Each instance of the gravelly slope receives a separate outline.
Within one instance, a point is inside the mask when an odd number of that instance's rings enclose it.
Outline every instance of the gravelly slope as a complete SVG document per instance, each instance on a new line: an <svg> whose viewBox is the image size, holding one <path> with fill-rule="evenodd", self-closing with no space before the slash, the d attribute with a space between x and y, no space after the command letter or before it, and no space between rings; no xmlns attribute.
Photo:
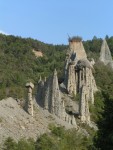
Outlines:
<svg viewBox="0 0 113 150"><path fill-rule="evenodd" d="M0 143L6 138L10 136L11 137L15 139L16 141L21 138L23 137L27 138L31 137L35 139L42 134L46 132L49 132L48 126L50 123L54 123L55 124L64 126L67 128L71 128L75 127L61 120L55 116L51 115L48 111L44 110L38 106L36 102L34 100L34 117L32 117L25 111L19 106L16 100L10 97L10 98L5 99L1 101L0 102Z"/></svg>

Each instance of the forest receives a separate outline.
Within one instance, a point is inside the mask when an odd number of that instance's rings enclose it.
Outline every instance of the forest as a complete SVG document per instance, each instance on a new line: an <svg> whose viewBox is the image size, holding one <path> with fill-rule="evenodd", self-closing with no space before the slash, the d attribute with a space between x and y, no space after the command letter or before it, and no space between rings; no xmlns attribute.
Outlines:
<svg viewBox="0 0 113 150"><path fill-rule="evenodd" d="M50 127L51 133L43 135L35 141L32 139L24 140L26 139L20 139L20 141L16 142L10 136L4 143L4 150L113 150L113 70L108 66L106 66L98 60L102 42L102 39L94 36L92 40L82 41L87 54L88 59L94 58L95 62L94 69L95 69L94 74L99 91L95 95L95 105L90 107L91 116L92 120L96 123L98 127L98 131L96 132L92 129L84 125L84 128L86 128L90 136L86 137L77 133L76 131L72 130L66 130L62 127L58 127L52 126ZM7 97L10 97L22 99L25 97L25 85L27 81L32 81L36 86L41 75L42 78L47 77L52 74L55 68L56 68L58 72L58 77L61 81L63 77L63 70L65 59L66 50L68 49L68 45L59 45L47 44L37 40L29 38L16 37L12 35L7 35L0 34L0 100L1 100ZM113 36L109 38L106 34L106 39L108 44L111 51L113 57ZM43 57L36 57L34 53L33 54L33 49L37 51L41 51L43 53ZM35 90L34 93L35 96Z"/></svg>

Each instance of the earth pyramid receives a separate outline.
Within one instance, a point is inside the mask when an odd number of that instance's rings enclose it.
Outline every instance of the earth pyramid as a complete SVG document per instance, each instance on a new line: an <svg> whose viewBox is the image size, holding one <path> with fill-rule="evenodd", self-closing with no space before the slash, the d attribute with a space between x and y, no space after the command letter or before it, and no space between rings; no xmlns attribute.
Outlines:
<svg viewBox="0 0 113 150"><path fill-rule="evenodd" d="M94 77L92 73L94 69L92 63L87 59L87 55L84 48L81 37L71 37L73 38L69 38L69 47L66 54L65 64L64 71L64 78L63 82L59 84L58 81L57 72L55 68L53 75L46 80L44 80L40 79L37 88L37 97L36 99L38 104L42 107L47 110L52 114L67 122L76 126L77 126L76 122L76 118L79 118L81 122L85 123L90 124L89 102L93 104L94 104L94 94L97 90L97 88ZM79 101L73 100L72 99L74 96L76 100L77 95L79 97Z"/></svg>

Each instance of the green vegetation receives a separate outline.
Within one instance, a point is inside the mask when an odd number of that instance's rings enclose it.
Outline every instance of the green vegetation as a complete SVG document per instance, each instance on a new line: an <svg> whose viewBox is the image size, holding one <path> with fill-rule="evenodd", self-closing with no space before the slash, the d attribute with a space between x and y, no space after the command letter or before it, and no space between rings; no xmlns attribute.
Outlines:
<svg viewBox="0 0 113 150"><path fill-rule="evenodd" d="M109 66L105 66L101 63L98 62L95 66L95 76L97 84L100 88L101 92L101 96L97 95L97 99L96 100L98 104L95 110L95 111L100 112L98 116L99 116L99 119L97 119L97 124L99 129L94 139L94 145L97 150L112 150L113 148L113 129L112 125L113 115L113 82L113 72ZM100 98L101 100L101 101L99 100Z"/></svg>
<svg viewBox="0 0 113 150"><path fill-rule="evenodd" d="M27 139L29 140L21 139L19 140L17 144L13 139L9 137L9 139L8 137L4 143L4 147L3 150L35 150L35 143L33 139Z"/></svg>
<svg viewBox="0 0 113 150"><path fill-rule="evenodd" d="M46 44L37 40L32 39L30 38L26 38L16 37L11 35L7 36L2 34L0 34L0 99L2 99L11 96L15 98L21 98L25 97L25 83L28 81L32 81L36 85L38 80L41 74L42 78L47 77L52 74L55 68L57 69L58 73L58 77L61 78L63 74L63 70L65 58L66 48L67 50L67 45L60 45ZM99 55L102 39L99 39L95 36L92 40L84 41L83 42L85 48L87 52L89 58L93 57L96 61L97 60ZM113 37L110 37L106 36L107 41L112 53L113 53ZM33 50L40 51L43 53L43 57L38 57L38 58L34 55ZM81 40L81 38L77 36L78 37L74 37L71 39L76 39Z"/></svg>
<svg viewBox="0 0 113 150"><path fill-rule="evenodd" d="M72 95L73 96L72 99L74 101L79 101L80 98L80 94L78 93L75 95L73 92Z"/></svg>
<svg viewBox="0 0 113 150"><path fill-rule="evenodd" d="M107 93L105 94L104 95L104 100L105 98L104 103L105 105L104 110L102 114L102 118L97 122L99 130L98 130L97 134L94 139L94 144L97 149L104 150L112 150L113 148L113 125L112 127L113 123L113 99L110 98L108 93Z"/></svg>
<svg viewBox="0 0 113 150"><path fill-rule="evenodd" d="M68 41L71 42L78 42L82 41L82 38L78 36L72 36L74 37L69 37Z"/></svg>
<svg viewBox="0 0 113 150"><path fill-rule="evenodd" d="M4 150L89 150L92 144L91 140L92 141L90 136L85 136L84 134L80 133L74 129L72 130L65 130L64 127L57 127L53 126L51 129L51 133L45 134L43 134L40 138L39 137L35 143L33 140L34 139L27 139L29 140L22 139L17 142L19 143L17 143L11 138L6 139L6 141L4 143Z"/></svg>
<svg viewBox="0 0 113 150"><path fill-rule="evenodd" d="M90 104L90 107L89 107L91 115L91 120L95 122L99 121L102 117L102 113L104 109L104 98L101 92L99 91L97 92L96 92L94 96L95 102L95 104L94 105Z"/></svg>
<svg viewBox="0 0 113 150"><path fill-rule="evenodd" d="M90 139L87 137L79 133L78 134L76 130L70 130L66 131L61 127L62 128L58 127L53 129L50 135L44 134L37 142L37 148L41 150L54 150L52 149L57 150L83 150L81 149L87 150L91 143L90 144ZM44 143L46 144L44 146L43 142ZM44 142L45 140L47 142Z"/></svg>
<svg viewBox="0 0 113 150"><path fill-rule="evenodd" d="M25 94L25 83L30 80L36 84L41 74L42 78L47 77L51 74L52 74L55 68L57 69L59 77L60 75L61 77L63 68L65 57L65 49L68 47L64 45L58 45L46 44L36 40L34 40L30 38L24 39L20 37L16 37L11 35L9 36L4 35L0 34L0 99L11 96L15 98L15 97L20 98L25 97L24 92ZM38 51L38 50L42 52L43 53L43 57L38 58L37 59L32 50L34 50L33 49Z"/></svg>

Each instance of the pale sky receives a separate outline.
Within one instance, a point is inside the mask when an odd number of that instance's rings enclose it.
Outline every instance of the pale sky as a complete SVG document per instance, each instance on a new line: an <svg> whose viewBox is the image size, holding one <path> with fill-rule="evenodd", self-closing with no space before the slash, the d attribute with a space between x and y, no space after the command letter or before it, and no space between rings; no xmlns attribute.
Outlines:
<svg viewBox="0 0 113 150"><path fill-rule="evenodd" d="M76 36L76 35L80 36L85 40L92 39L94 35L95 36L99 38L103 38L107 35L109 36L113 36L113 0L0 0L0 32L2 33L14 35L24 37L30 37L41 41L46 43L59 44L67 44L68 34L71 36Z"/></svg>

